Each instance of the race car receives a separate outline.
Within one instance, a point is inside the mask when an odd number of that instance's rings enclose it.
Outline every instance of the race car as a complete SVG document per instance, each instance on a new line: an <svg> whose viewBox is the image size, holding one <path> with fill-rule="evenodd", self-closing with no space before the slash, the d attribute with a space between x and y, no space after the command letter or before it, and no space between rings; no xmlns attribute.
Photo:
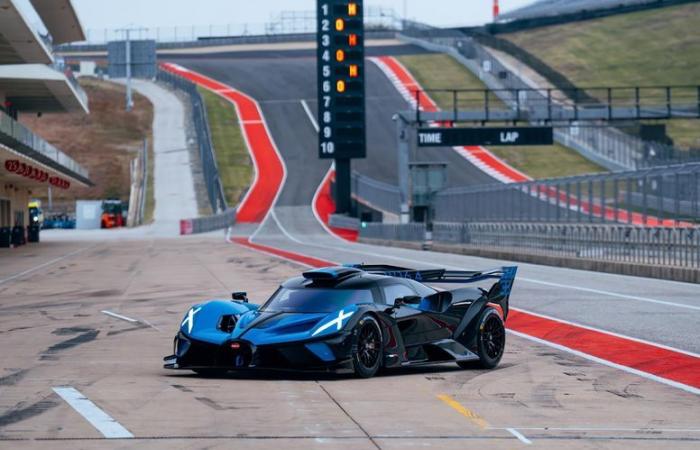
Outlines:
<svg viewBox="0 0 700 450"><path fill-rule="evenodd" d="M362 378L373 377L380 369L450 362L455 362L462 368L495 368L503 355L506 337L504 323L508 315L509 298L518 267L506 267L485 271L458 271L442 269L419 270L387 265L350 265L310 270L283 283L262 306L249 303L246 292L234 292L231 300L213 300L191 307L184 316L174 342L174 354L164 358L166 369L188 369L205 376L217 376L233 370L252 369L318 370L353 373ZM470 284L488 281L487 287L460 287L449 290L439 289L442 284Z"/></svg>

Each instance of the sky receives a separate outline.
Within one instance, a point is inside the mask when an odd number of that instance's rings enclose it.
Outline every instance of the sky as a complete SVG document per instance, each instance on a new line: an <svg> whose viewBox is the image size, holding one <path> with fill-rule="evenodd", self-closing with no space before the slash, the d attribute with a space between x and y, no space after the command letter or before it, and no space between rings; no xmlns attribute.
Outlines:
<svg viewBox="0 0 700 450"><path fill-rule="evenodd" d="M283 10L314 10L316 0L144 0L72 0L86 30L114 29L130 25L149 27L198 26L237 24L262 24L270 21L271 17ZM405 3L408 17L437 26L470 25L482 24L491 20L492 0L365 0L366 6L380 6L393 8L398 14L402 15ZM533 2L533 0L500 0L501 11L507 11Z"/></svg>

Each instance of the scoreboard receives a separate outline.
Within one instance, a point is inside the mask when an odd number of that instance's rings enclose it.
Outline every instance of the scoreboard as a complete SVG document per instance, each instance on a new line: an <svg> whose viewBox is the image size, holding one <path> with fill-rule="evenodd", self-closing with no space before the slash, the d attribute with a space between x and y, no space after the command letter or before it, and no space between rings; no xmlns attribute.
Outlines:
<svg viewBox="0 0 700 450"><path fill-rule="evenodd" d="M342 160L366 157L365 105L364 41L363 0L317 0L317 40L319 154L319 158Z"/></svg>

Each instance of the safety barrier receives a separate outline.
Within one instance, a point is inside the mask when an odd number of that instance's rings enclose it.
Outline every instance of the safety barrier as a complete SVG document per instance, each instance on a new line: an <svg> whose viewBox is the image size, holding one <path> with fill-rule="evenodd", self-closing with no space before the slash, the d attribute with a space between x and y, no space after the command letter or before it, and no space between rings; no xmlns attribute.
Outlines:
<svg viewBox="0 0 700 450"><path fill-rule="evenodd" d="M186 235L204 233L228 228L235 224L236 214L236 209L229 209L217 215L192 219L184 219L180 221L180 235Z"/></svg>
<svg viewBox="0 0 700 450"><path fill-rule="evenodd" d="M352 177L352 193L354 198L358 201L373 209L394 214L399 214L400 210L400 191L398 187L390 184L381 182L360 174L357 172L353 172Z"/></svg>
<svg viewBox="0 0 700 450"><path fill-rule="evenodd" d="M423 242L426 234L426 226L422 223L396 224L366 223L360 229L360 238L394 241L402 241Z"/></svg>
<svg viewBox="0 0 700 450"><path fill-rule="evenodd" d="M693 222L700 222L700 162L632 171L585 175L506 184L496 184L446 189L435 196L435 220L442 222L491 221L514 222L554 222L625 223L637 225L666 226L687 226Z"/></svg>
<svg viewBox="0 0 700 450"><path fill-rule="evenodd" d="M514 252L525 252L538 255L661 266L700 269L700 227L679 228L641 227L626 225L588 224L501 223L491 222L469 223L450 223L440 222L432 225L432 245L446 244L464 248L497 249ZM370 224L360 229L360 238L374 240L424 242L425 224L378 224Z"/></svg>

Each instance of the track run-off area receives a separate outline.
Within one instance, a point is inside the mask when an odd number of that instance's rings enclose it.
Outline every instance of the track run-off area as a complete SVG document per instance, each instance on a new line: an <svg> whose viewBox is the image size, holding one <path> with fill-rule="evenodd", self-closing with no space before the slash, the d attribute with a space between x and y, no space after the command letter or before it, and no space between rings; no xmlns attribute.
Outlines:
<svg viewBox="0 0 700 450"><path fill-rule="evenodd" d="M697 448L700 444L700 297L697 285L525 264L521 264L512 295L507 347L501 365L494 371L462 370L452 364L392 371L367 380L320 373L242 372L219 378L202 378L191 373L162 370L162 357L171 353L173 337L188 306L212 298L229 298L231 291L247 291L252 302L263 303L282 281L308 268L340 263L383 263L424 268L489 269L504 261L353 243L351 237L328 227L327 218L333 207L329 189L333 168L317 161L293 161L287 140L254 95L181 64L165 66L230 100L236 106L257 176L238 210L239 225L224 233L176 239L128 238L96 241L46 238L40 247L26 247L0 259L0 334L4 346L0 379L0 447L100 448L105 446L150 448L195 447L220 448L459 448L485 446L497 448ZM266 105L294 105L284 113L302 139L315 133L301 97L267 100ZM299 168L307 167L309 177L304 186L299 185Z"/></svg>

